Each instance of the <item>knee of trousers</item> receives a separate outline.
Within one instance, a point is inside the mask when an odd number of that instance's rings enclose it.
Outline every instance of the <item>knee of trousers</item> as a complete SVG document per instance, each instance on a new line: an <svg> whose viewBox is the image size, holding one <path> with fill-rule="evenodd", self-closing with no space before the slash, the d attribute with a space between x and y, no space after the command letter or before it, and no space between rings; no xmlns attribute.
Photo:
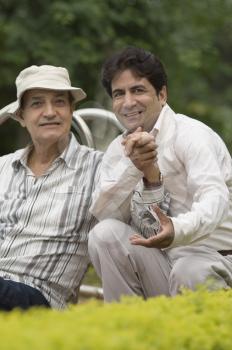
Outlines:
<svg viewBox="0 0 232 350"><path fill-rule="evenodd" d="M171 294L177 294L181 289L183 287L191 289L195 289L198 286L206 282L208 276L210 276L210 270L211 270L210 266L204 265L206 266L201 266L195 261L190 261L184 258L180 258L174 265L170 274L169 280L170 290Z"/></svg>
<svg viewBox="0 0 232 350"><path fill-rule="evenodd" d="M126 237L128 237L128 230L130 230L130 227L122 222L118 220L109 218L109 219L102 220L102 221L95 225L93 229L91 231L90 230L88 243L89 249L93 249L99 246L106 246L110 245L110 246L115 243L121 241Z"/></svg>

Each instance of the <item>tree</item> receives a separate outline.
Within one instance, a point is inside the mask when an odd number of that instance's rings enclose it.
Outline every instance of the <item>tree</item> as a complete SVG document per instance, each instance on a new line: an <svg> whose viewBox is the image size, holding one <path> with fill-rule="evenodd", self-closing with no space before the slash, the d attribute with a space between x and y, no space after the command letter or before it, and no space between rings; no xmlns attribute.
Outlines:
<svg viewBox="0 0 232 350"><path fill-rule="evenodd" d="M73 83L82 87L88 94L87 100L82 103L80 107L100 106L109 107L109 100L100 85L100 71L102 63L107 56L126 45L140 46L150 50L159 56L165 64L169 78L169 102L175 110L191 115L205 122L216 130L224 139L232 151L232 143L231 139L232 125L230 120L231 98L231 81L232 73L230 48L232 43L232 25L230 16L232 8L232 0L205 0L201 2L171 0L77 0L52 0L48 1L44 0L22 0L18 2L11 0L0 0L0 43L1 47L0 66L1 77L0 82L0 105L3 106L15 99L15 92L14 81L19 71L31 64L51 64L64 66L69 69ZM1 139L1 153L5 151L8 145L2 150L2 137ZM12 123L10 129L12 134Z"/></svg>

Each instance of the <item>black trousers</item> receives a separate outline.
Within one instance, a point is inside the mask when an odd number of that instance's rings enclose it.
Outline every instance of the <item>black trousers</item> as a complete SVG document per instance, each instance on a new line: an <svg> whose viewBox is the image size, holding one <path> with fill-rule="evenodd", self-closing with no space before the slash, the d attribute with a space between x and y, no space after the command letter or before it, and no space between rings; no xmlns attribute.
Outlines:
<svg viewBox="0 0 232 350"><path fill-rule="evenodd" d="M38 306L51 307L47 301L40 291L32 287L25 284L9 280L5 280L4 278L0 277L0 310L10 311L11 310L18 307L24 310L34 306Z"/></svg>

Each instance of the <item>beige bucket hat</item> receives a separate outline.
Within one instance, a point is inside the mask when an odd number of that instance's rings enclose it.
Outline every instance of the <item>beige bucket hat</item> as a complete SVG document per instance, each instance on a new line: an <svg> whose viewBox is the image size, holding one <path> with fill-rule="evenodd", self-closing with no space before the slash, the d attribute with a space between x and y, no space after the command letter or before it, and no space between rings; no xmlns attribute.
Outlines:
<svg viewBox="0 0 232 350"><path fill-rule="evenodd" d="M17 99L15 102L11 103L0 110L0 119L2 118L7 119L9 116L17 120L16 113L20 107L21 99L25 91L38 88L51 90L70 91L74 99L74 102L78 102L86 97L85 92L81 88L73 87L71 85L69 74L66 68L53 66L49 65L43 65L39 66L33 65L21 71L15 81L17 90Z"/></svg>

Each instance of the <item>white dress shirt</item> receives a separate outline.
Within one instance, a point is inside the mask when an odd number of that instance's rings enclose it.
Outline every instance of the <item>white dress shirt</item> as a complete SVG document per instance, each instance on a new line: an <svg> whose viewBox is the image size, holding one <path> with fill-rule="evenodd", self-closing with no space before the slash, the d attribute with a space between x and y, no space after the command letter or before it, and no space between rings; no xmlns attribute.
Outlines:
<svg viewBox="0 0 232 350"><path fill-rule="evenodd" d="M171 199L169 212L173 222L175 233L175 238L170 248L188 245L205 245L217 250L232 250L232 164L231 157L225 145L219 136L211 129L201 122L183 115L177 114L166 104L163 108L154 128L158 147L158 164L164 179L164 187L170 194ZM101 182L94 194L94 202L91 208L92 212L100 219L111 216L121 218L125 223L130 214L130 200L133 189L138 186L142 192L142 173L134 167L130 159L123 157L121 142L121 135L110 146L104 158L101 171ZM157 193L148 190L149 195L156 201ZM158 190L163 191L163 188Z"/></svg>
<svg viewBox="0 0 232 350"><path fill-rule="evenodd" d="M155 126L158 131L156 141L158 146L159 160L159 166L164 178L164 184L171 196L170 213L175 231L175 238L171 247L181 246L190 244L197 245L205 245L217 250L228 250L232 249L232 162L231 157L225 145L219 136L210 128L201 122L183 115L174 113L167 104L162 111Z"/></svg>
<svg viewBox="0 0 232 350"><path fill-rule="evenodd" d="M124 148L121 144L123 135L120 135L111 143L104 154L100 172L100 179L94 193L90 211L99 221L108 218L114 218L124 222L132 226L135 231L141 234L145 237L150 237L159 231L160 227L159 219L156 214L152 209L153 204L159 205L164 212L168 211L170 200L169 194L165 192L162 184L159 186L146 187L142 179L144 174L134 166L129 157L125 157Z"/></svg>

